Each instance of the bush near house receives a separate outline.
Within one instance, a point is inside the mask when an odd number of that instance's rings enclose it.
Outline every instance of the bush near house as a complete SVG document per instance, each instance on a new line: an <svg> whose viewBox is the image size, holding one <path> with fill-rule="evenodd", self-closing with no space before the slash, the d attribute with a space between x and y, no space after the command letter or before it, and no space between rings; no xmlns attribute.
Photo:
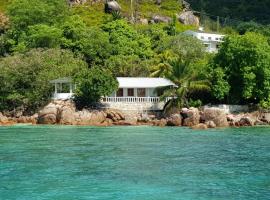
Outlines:
<svg viewBox="0 0 270 200"><path fill-rule="evenodd" d="M77 104L79 108L87 107L91 107L92 106L99 101L101 97L107 96L113 93L118 87L118 83L115 77L113 77L111 73L107 70L102 69L97 67L94 67L90 69L85 69L81 71L75 75L74 81L76 85L75 97L75 101Z"/></svg>
<svg viewBox="0 0 270 200"><path fill-rule="evenodd" d="M34 49L24 54L18 54L0 59L0 80L1 84L0 91L0 110L16 110L20 109L26 113L32 113L49 101L51 97L53 88L48 81L62 77L68 77L72 76L79 71L86 68L86 63L76 56L71 52L67 50L55 49L49 49L45 50L41 49Z"/></svg>

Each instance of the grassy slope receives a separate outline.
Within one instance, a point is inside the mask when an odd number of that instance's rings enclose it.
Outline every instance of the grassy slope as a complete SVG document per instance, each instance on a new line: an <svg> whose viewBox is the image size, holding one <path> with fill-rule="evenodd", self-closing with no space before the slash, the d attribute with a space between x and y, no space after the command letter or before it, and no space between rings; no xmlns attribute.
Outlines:
<svg viewBox="0 0 270 200"><path fill-rule="evenodd" d="M141 17L150 18L152 15L157 14L169 16L173 16L181 11L181 8L178 0L171 0L163 1L163 3L159 6L155 4L153 0L140 0L138 5L137 6L137 7L134 6L138 13ZM73 8L74 13L79 14L84 20L87 24L91 25L95 25L99 24L106 18L106 14L104 14L104 7L103 3L98 3L91 5L91 1L89 1L89 2L82 6L77 6ZM122 15L126 17L130 16L131 15L130 4L130 0L118 0L119 4L121 5L122 11Z"/></svg>
<svg viewBox="0 0 270 200"><path fill-rule="evenodd" d="M5 11L7 4L8 6L9 1L10 0L0 0L0 11Z"/></svg>
<svg viewBox="0 0 270 200"><path fill-rule="evenodd" d="M139 16L150 19L154 14L158 14L172 17L176 14L180 12L182 8L181 7L178 0L170 0L162 1L162 4L160 6L156 5L154 0L138 0L139 3L136 8L134 5L134 10L136 9ZM87 4L72 7L72 13L80 15L87 24L87 25L92 26L92 25L96 26L100 25L103 21L107 19L110 15L104 13L104 3L99 3L91 4L91 0L88 0ZM128 17L131 15L130 4L130 0L117 0L121 6L122 10L122 16ZM8 4L11 0L0 0L0 11L5 11ZM190 26L184 26L177 22L177 28L180 30L184 30L194 28Z"/></svg>

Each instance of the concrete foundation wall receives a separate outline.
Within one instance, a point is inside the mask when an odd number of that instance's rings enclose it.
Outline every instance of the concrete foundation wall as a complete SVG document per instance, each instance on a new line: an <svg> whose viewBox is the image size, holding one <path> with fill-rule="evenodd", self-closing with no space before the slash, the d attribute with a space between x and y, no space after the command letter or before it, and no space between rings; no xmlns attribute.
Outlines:
<svg viewBox="0 0 270 200"><path fill-rule="evenodd" d="M111 102L107 103L103 103L103 105L105 108L109 108L121 110L126 110L142 112L147 111L154 111L163 110L165 103L163 102L156 103L148 102L136 102L138 103L132 102L133 103L125 102Z"/></svg>
<svg viewBox="0 0 270 200"><path fill-rule="evenodd" d="M203 109L208 108L218 108L224 110L227 114L234 113L249 112L249 106L247 105L231 105L221 104L219 105L207 105L203 107Z"/></svg>

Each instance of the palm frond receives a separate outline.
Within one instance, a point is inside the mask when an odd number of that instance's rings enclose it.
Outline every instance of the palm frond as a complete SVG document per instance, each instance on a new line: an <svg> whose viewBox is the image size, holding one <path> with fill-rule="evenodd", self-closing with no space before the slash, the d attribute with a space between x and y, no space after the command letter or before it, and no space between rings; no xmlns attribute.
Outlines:
<svg viewBox="0 0 270 200"><path fill-rule="evenodd" d="M196 80L198 81L194 81L190 82L189 89L191 91L210 91L210 85L209 81L205 80Z"/></svg>

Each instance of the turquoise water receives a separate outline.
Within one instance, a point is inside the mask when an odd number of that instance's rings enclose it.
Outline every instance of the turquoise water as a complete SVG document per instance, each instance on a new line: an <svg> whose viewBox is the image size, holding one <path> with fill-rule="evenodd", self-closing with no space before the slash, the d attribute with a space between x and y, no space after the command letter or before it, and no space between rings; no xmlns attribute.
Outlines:
<svg viewBox="0 0 270 200"><path fill-rule="evenodd" d="M134 127L114 127L106 128L57 126L59 127L47 126L17 126L13 127L0 127L0 200L47 200L51 199L62 200L154 200L224 200L235 199L252 200L257 199L261 200L270 199L270 128L221 129L217 130L198 131L182 128Z"/></svg>

